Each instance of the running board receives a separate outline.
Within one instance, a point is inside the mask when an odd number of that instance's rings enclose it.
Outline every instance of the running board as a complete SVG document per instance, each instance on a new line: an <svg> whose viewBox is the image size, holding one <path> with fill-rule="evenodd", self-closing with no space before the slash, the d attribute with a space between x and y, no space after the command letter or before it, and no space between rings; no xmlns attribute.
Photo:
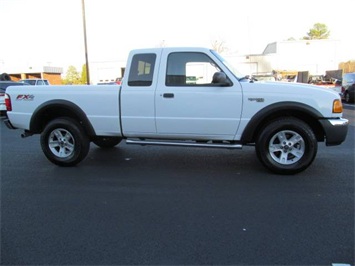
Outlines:
<svg viewBox="0 0 355 266"><path fill-rule="evenodd" d="M242 145L240 144L228 143L209 143L205 142L179 141L163 141L145 140L141 140L127 139L126 144L148 145L153 145L170 146L191 147L211 148L215 148L236 149L242 149Z"/></svg>

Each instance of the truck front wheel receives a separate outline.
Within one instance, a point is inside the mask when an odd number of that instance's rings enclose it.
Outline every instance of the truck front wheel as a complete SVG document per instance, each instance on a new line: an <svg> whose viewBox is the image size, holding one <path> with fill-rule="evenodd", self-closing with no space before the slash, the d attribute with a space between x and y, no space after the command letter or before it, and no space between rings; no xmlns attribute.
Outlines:
<svg viewBox="0 0 355 266"><path fill-rule="evenodd" d="M90 146L90 142L82 127L79 123L74 120L70 118L58 118L48 123L41 135L40 141L42 149L44 153L48 160L57 165L62 166L73 166L77 164L83 160L87 155L89 151Z"/></svg>
<svg viewBox="0 0 355 266"><path fill-rule="evenodd" d="M311 128L304 122L295 118L279 118L281 119L275 120L263 128L256 141L256 152L259 159L265 167L278 174L296 174L306 169L313 161L317 153L317 140Z"/></svg>

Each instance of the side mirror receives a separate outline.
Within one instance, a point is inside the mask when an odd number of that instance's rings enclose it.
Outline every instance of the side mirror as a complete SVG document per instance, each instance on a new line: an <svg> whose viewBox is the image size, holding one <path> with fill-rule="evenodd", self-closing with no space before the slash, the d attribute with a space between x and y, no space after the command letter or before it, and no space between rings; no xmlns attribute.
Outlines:
<svg viewBox="0 0 355 266"><path fill-rule="evenodd" d="M212 84L222 86L230 86L232 85L230 81L227 77L225 73L221 72L217 72L213 74Z"/></svg>

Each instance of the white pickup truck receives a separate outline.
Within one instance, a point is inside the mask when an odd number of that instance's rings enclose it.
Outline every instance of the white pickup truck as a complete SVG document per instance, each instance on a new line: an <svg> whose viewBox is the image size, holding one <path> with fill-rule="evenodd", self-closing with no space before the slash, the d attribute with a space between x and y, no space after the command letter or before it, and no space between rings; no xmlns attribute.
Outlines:
<svg viewBox="0 0 355 266"><path fill-rule="evenodd" d="M8 88L5 97L8 118L4 123L11 129L24 129L23 138L35 134L41 134L40 140L42 149L46 157L55 164L62 166L73 166L82 161L88 154L91 142L103 148L113 147L125 139L127 144L180 146L240 149L245 145L254 145L260 162L272 172L280 174L293 174L303 171L312 163L316 155L318 142L324 142L327 146L341 144L346 138L349 120L342 118L343 109L339 94L319 87L294 83L260 82L248 78L236 72L230 64L214 51L206 48L156 48L130 51L125 74L121 86L104 85L62 86L25 86Z"/></svg>

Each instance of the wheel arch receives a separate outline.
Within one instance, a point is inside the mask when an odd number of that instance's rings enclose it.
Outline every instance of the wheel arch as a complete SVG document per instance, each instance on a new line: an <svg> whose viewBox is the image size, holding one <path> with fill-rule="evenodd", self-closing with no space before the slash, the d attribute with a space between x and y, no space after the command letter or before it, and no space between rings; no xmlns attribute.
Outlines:
<svg viewBox="0 0 355 266"><path fill-rule="evenodd" d="M292 102L282 102L269 105L258 112L254 115L247 125L242 135L241 140L243 144L251 143L255 143L256 138L261 129L265 126L271 121L281 117L294 117L299 119L303 121L309 125L312 129L318 141L324 141L324 131L319 119L323 117L319 111L308 105L300 103Z"/></svg>
<svg viewBox="0 0 355 266"><path fill-rule="evenodd" d="M58 99L59 100L51 100L42 104L36 108L34 112L30 121L30 131L34 133L41 133L46 125L52 120L56 118L63 117L69 117L79 122L83 127L88 136L92 137L96 135L93 127L83 110L77 105L71 102L66 100L62 100Z"/></svg>

